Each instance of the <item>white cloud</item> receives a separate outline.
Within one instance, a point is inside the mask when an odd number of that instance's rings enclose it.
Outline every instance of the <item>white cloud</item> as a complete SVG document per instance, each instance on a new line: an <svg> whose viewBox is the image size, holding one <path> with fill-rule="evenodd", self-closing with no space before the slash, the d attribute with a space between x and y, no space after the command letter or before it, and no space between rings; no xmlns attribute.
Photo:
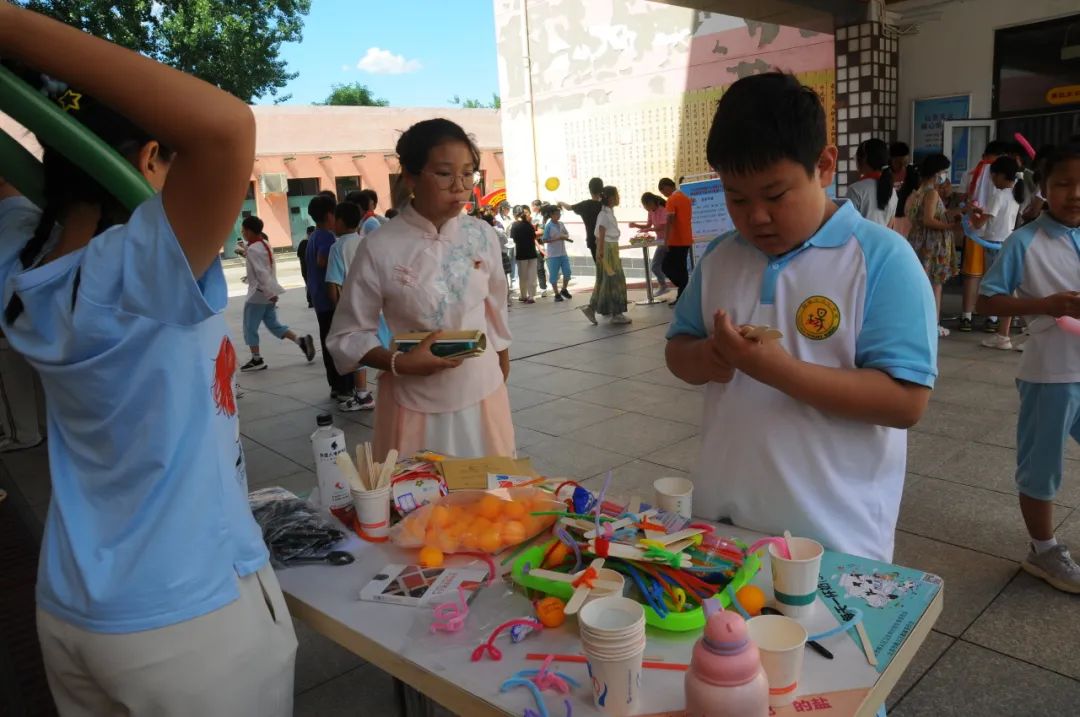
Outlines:
<svg viewBox="0 0 1080 717"><path fill-rule="evenodd" d="M350 65L344 63L341 67L342 71L348 72L351 68Z"/></svg>
<svg viewBox="0 0 1080 717"><path fill-rule="evenodd" d="M376 47L372 47L367 50L366 55L357 62L357 69L373 74L389 74L393 75L411 73L420 70L422 66L419 60L413 59L407 59L401 55L396 55L389 51Z"/></svg>

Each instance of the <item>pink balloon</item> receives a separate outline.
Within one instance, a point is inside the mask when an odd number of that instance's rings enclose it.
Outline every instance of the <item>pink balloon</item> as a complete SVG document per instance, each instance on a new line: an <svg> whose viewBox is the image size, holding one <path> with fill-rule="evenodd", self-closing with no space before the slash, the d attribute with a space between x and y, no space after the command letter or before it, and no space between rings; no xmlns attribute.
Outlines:
<svg viewBox="0 0 1080 717"><path fill-rule="evenodd" d="M1080 320L1067 316L1057 317L1056 320L1057 324L1062 330L1075 335L1080 336Z"/></svg>
<svg viewBox="0 0 1080 717"><path fill-rule="evenodd" d="M1031 159L1035 159L1036 152L1028 140L1020 133L1016 132L1014 135L1014 139L1023 147Z"/></svg>

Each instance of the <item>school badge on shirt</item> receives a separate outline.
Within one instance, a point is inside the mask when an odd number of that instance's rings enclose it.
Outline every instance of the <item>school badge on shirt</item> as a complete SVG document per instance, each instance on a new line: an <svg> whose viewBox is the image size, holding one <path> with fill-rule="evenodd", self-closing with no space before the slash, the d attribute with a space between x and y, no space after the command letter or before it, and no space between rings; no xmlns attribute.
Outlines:
<svg viewBox="0 0 1080 717"><path fill-rule="evenodd" d="M799 332L806 338L817 341L826 339L833 335L839 327L841 318L839 309L835 302L824 296L814 295L802 302L796 312L796 325Z"/></svg>

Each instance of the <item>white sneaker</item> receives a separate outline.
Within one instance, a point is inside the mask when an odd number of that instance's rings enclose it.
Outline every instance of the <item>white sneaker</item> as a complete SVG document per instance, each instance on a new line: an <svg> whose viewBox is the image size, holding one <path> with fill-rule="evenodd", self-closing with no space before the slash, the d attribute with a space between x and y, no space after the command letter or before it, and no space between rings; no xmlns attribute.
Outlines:
<svg viewBox="0 0 1080 717"><path fill-rule="evenodd" d="M949 329L939 325L938 328L938 333L939 337L946 337L950 335Z"/></svg>
<svg viewBox="0 0 1080 717"><path fill-rule="evenodd" d="M980 344L984 347L1007 351L1013 350L1014 346L1010 337L995 333L983 339Z"/></svg>
<svg viewBox="0 0 1080 717"><path fill-rule="evenodd" d="M614 325L627 325L632 323L632 319L620 313L621 314L616 314L612 317L611 322Z"/></svg>
<svg viewBox="0 0 1080 717"><path fill-rule="evenodd" d="M1076 594L1080 593L1080 567L1072 558L1065 544L1059 544L1042 553L1036 553L1032 547L1021 566L1026 572L1044 580L1052 586L1065 592Z"/></svg>

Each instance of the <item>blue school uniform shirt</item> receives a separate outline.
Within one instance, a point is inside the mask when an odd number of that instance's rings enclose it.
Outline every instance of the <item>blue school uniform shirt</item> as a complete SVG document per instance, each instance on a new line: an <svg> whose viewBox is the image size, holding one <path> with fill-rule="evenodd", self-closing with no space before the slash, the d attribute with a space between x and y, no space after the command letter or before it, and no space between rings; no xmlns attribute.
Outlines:
<svg viewBox="0 0 1080 717"><path fill-rule="evenodd" d="M334 308L325 285L327 268L331 249L337 239L331 231L323 229L316 229L311 234L308 241L306 262L307 270L306 284L315 312L331 312ZM320 268L318 257L323 257L327 265Z"/></svg>
<svg viewBox="0 0 1080 717"><path fill-rule="evenodd" d="M157 196L138 207L127 224L108 229L80 250L26 271L16 257L32 233L40 212L21 196L0 202L0 268L5 306L16 291L26 308L13 324L2 325L9 342L39 371L46 398L52 495L47 515L37 583L38 607L69 624L94 632L122 633L161 628L209 613L239 598L238 577L250 574L267 564L268 554L247 502L246 471L233 388L236 354L221 312L227 304L227 287L219 260L195 279Z"/></svg>
<svg viewBox="0 0 1080 717"><path fill-rule="evenodd" d="M844 202L820 230L800 247L779 257L765 255L734 231L714 241L698 265L686 291L679 300L668 336L711 337L715 311L725 309L734 324L767 324L782 331L782 347L799 360L836 368L873 368L906 382L933 388L936 375L937 325L934 299L928 279L910 245L893 231L864 219L850 202ZM697 486L694 497L695 514L712 519L729 518L741 526L773 534L788 529L796 535L814 538L830 549L891 562L895 529L906 467L906 431L841 418L820 411L737 371L732 382L707 384Z"/></svg>

